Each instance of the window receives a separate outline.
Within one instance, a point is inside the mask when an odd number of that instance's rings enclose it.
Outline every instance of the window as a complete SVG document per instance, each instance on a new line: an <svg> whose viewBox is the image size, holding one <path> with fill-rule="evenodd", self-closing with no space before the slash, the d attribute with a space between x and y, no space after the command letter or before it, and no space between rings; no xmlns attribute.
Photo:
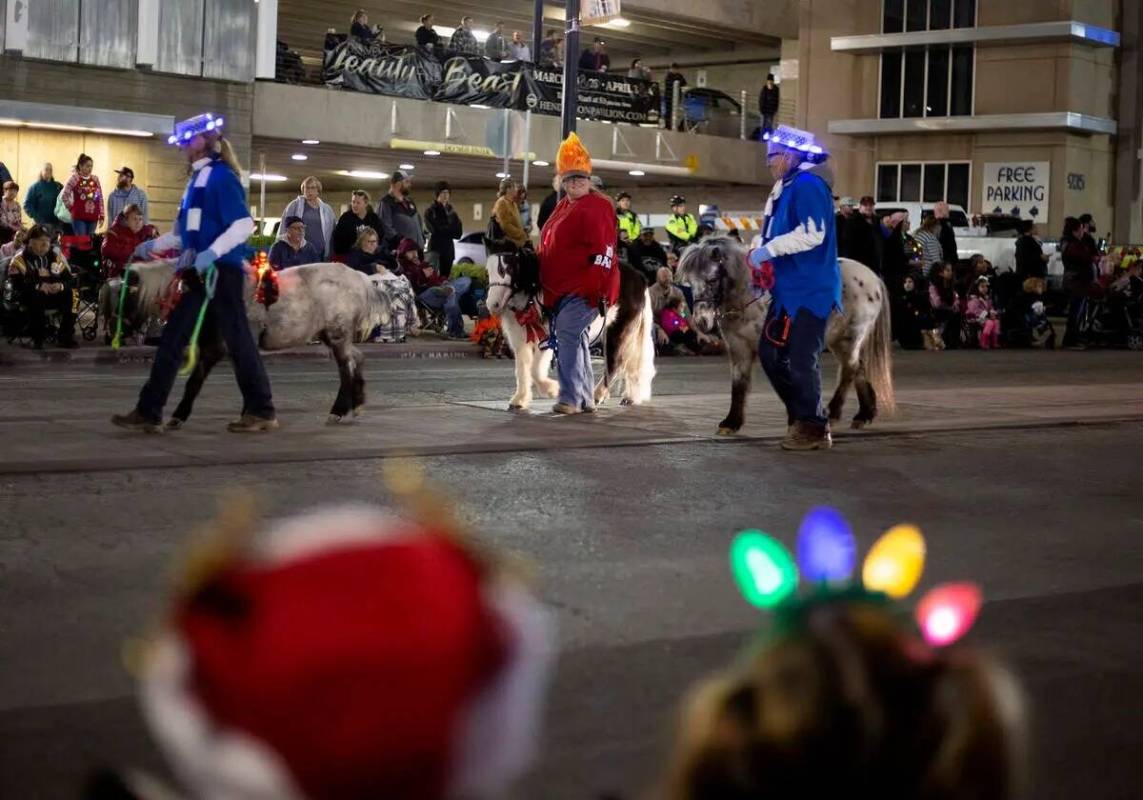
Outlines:
<svg viewBox="0 0 1143 800"><path fill-rule="evenodd" d="M881 56L880 118L964 116L972 115L975 50L973 45L935 46L924 48L911 48L907 50L887 50ZM975 26L976 0L883 0L883 31L888 33Z"/></svg>
<svg viewBox="0 0 1143 800"><path fill-rule="evenodd" d="M883 10L883 33L898 33L904 30L905 11L904 0L885 0Z"/></svg>
<svg viewBox="0 0 1143 800"><path fill-rule="evenodd" d="M881 118L896 118L901 116L901 89L902 52L898 51L884 53L881 58L881 83L880 114Z"/></svg>
<svg viewBox="0 0 1143 800"><path fill-rule="evenodd" d="M969 162L915 162L911 163L878 163L876 197L878 203L913 202L934 203L943 200L968 210L970 167Z"/></svg>
<svg viewBox="0 0 1143 800"><path fill-rule="evenodd" d="M883 0L882 33L895 33L967 27L975 27L977 0Z"/></svg>
<svg viewBox="0 0 1143 800"><path fill-rule="evenodd" d="M973 46L957 46L952 49L952 67L950 116L972 115L973 81L975 51Z"/></svg>

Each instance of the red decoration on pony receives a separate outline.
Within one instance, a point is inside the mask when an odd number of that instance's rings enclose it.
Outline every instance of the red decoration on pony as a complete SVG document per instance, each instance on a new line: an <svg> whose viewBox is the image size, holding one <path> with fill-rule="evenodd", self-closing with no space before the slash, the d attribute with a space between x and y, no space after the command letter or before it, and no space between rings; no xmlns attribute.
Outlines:
<svg viewBox="0 0 1143 800"><path fill-rule="evenodd" d="M268 308L280 298L280 286L277 273L269 265L267 252L259 251L255 256L253 266L257 282L255 293L255 301Z"/></svg>
<svg viewBox="0 0 1143 800"><path fill-rule="evenodd" d="M548 340L548 333L543 324L537 303L531 303L525 310L513 312L517 322L526 332L526 343L541 342Z"/></svg>
<svg viewBox="0 0 1143 800"><path fill-rule="evenodd" d="M769 291L773 288L775 281L772 261L763 262L761 266L755 267L747 256L747 263L750 267L751 271L751 279L753 287L762 291Z"/></svg>

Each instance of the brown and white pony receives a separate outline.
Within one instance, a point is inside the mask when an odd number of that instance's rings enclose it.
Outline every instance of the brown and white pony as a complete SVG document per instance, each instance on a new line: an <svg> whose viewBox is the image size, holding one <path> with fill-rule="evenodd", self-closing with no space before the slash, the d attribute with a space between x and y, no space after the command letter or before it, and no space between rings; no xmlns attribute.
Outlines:
<svg viewBox="0 0 1143 800"><path fill-rule="evenodd" d="M558 396L558 382L549 377L552 351L545 348L550 330L542 315L538 258L527 250L516 253L490 254L487 263L489 286L486 302L489 313L499 316L502 328L515 357L516 390L509 402L509 410L524 410L530 406L534 387L549 398ZM594 398L598 405L609 398L612 380L622 377L624 381L623 405L638 405L650 400L654 373L653 317L645 280L635 269L620 262L620 300L608 310L605 320L598 317L589 330L591 339L606 335L604 374L595 387Z"/></svg>
<svg viewBox="0 0 1143 800"><path fill-rule="evenodd" d="M736 432L743 426L745 399L750 389L754 364L770 300L769 292L757 295L743 245L728 236L709 237L688 248L680 259L677 280L692 289L694 301L692 323L705 334L718 329L726 341L731 364L731 410L719 424L718 434L728 435ZM843 258L839 260L842 283L842 309L829 317L826 333L826 345L839 361L838 382L828 408L830 420L839 421L850 384L855 385L860 407L851 424L858 429L872 422L879 412L891 414L895 409L891 351L890 301L884 284L872 270L856 261Z"/></svg>

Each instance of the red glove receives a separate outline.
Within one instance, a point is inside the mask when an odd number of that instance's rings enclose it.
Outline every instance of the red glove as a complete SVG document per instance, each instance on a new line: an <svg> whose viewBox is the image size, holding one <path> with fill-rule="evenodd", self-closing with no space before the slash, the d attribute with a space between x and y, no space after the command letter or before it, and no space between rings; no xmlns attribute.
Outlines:
<svg viewBox="0 0 1143 800"><path fill-rule="evenodd" d="M769 291L773 288L775 281L773 266L772 261L765 261L759 266L753 266L748 257L748 263L751 269L751 280L753 287L757 288L764 291Z"/></svg>

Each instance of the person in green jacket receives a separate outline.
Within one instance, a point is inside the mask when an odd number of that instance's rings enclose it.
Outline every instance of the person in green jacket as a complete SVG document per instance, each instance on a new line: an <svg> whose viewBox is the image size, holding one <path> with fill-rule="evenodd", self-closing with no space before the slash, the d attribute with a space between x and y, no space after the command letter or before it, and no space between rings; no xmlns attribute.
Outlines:
<svg viewBox="0 0 1143 800"><path fill-rule="evenodd" d="M40 174L40 179L29 188L23 207L26 213L33 219L35 223L55 229L62 227L62 222L55 216L55 209L58 196L62 190L62 185L54 180L52 163L45 163Z"/></svg>
<svg viewBox="0 0 1143 800"><path fill-rule="evenodd" d="M687 213L686 198L680 195L674 195L670 201L672 213L665 225L673 251L679 252L687 246L695 241L698 231L698 224L696 218L691 214Z"/></svg>
<svg viewBox="0 0 1143 800"><path fill-rule="evenodd" d="M626 192L622 192L617 195L616 200L617 209L616 213L619 230L627 232L627 242L634 243L638 238L642 227L637 216L631 209L631 195Z"/></svg>

